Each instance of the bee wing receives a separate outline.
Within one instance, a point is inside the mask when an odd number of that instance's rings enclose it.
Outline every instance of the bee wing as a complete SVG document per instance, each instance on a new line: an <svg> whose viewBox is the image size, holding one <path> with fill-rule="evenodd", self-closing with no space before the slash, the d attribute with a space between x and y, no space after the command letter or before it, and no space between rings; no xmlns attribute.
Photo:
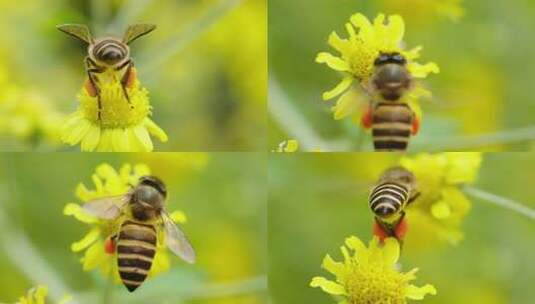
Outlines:
<svg viewBox="0 0 535 304"><path fill-rule="evenodd" d="M195 263L196 259L196 255L194 250L192 246L186 237L184 233L173 221L165 211L162 211L161 216L162 217L166 235L165 236L166 244L171 251L175 254L180 257L185 261L191 264Z"/></svg>
<svg viewBox="0 0 535 304"><path fill-rule="evenodd" d="M128 44L132 42L138 38L149 33L155 29L157 25L151 24L133 24L135 25L130 25L127 29L123 37L123 43Z"/></svg>
<svg viewBox="0 0 535 304"><path fill-rule="evenodd" d="M101 219L111 220L117 218L121 214L122 210L126 205L130 199L130 193L118 196L114 196L99 198L88 202L83 205L83 210L87 213L93 216L97 217Z"/></svg>
<svg viewBox="0 0 535 304"><path fill-rule="evenodd" d="M81 40L89 44L91 44L93 40L90 31L86 25L78 24L62 24L64 25L60 25L56 26L58 30L59 30L65 33Z"/></svg>

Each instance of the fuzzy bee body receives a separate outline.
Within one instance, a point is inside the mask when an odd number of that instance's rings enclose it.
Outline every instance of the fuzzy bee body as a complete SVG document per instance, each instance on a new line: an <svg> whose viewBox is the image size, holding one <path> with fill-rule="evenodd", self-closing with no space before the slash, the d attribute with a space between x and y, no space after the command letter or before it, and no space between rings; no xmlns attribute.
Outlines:
<svg viewBox="0 0 535 304"><path fill-rule="evenodd" d="M399 183L385 182L374 187L370 195L369 205L374 214L379 217L384 218L399 212L404 209L409 199L409 193L407 187Z"/></svg>
<svg viewBox="0 0 535 304"><path fill-rule="evenodd" d="M375 217L375 221L382 231L383 235L400 238L397 232L400 224L403 220L405 214L404 209L418 197L419 193L414 175L403 167L395 167L385 171L375 186L371 190L369 198L369 206Z"/></svg>
<svg viewBox="0 0 535 304"><path fill-rule="evenodd" d="M375 151L402 151L406 150L411 133L414 116L413 112L407 104L395 102L387 102L383 101L375 104L372 113L372 133Z"/></svg>
<svg viewBox="0 0 535 304"><path fill-rule="evenodd" d="M127 220L122 223L119 234L117 238L118 268L120 276L124 285L132 292L142 284L146 278L151 268L156 251L157 241L157 231L154 225L132 220Z"/></svg>
<svg viewBox="0 0 535 304"><path fill-rule="evenodd" d="M369 115L369 123L368 127L372 127L372 133L375 151L402 151L406 150L413 128L415 117L414 113L407 103L402 101L407 90L410 89L412 81L411 77L406 66L406 60L400 53L382 53L375 61L374 65L375 67L373 76L371 78L371 86L374 98L371 103Z"/></svg>
<svg viewBox="0 0 535 304"><path fill-rule="evenodd" d="M170 250L188 263L194 263L196 259L195 252L183 232L178 228L164 208L164 204L167 194L165 186L161 180L153 176L144 176L139 179L139 183L126 194L113 197L106 197L87 202L84 206L84 210L89 214L105 220L117 220L121 216L125 216L117 232L109 238L113 245L110 254L117 253L117 264L120 277L126 288L131 292L137 289L145 280L150 272L159 242L159 227L162 226L165 233L165 243Z"/></svg>

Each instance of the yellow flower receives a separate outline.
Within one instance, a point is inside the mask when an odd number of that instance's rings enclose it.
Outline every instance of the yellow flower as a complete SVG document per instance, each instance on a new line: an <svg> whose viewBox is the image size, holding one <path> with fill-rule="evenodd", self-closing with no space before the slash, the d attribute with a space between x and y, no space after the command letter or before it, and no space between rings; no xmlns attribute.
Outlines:
<svg viewBox="0 0 535 304"><path fill-rule="evenodd" d="M475 182L482 160L482 154L475 152L454 152L450 153L430 154L421 154L414 157L405 157L400 160L400 164L409 170L415 175L420 193L419 197L407 211L410 226L423 225L426 229L414 227L410 231L419 231L423 230L438 234L439 238L454 244L458 243L463 237L460 226L464 218L468 213L471 207L471 203L459 187L464 184L469 184Z"/></svg>
<svg viewBox="0 0 535 304"><path fill-rule="evenodd" d="M27 292L26 296L21 297L17 303L18 304L45 304L45 299L48 293L48 288L45 286L39 285L38 287L32 288Z"/></svg>
<svg viewBox="0 0 535 304"><path fill-rule="evenodd" d="M45 299L48 293L48 289L46 286L42 285L38 285L38 286L30 289L25 296L20 297L18 302L15 303L17 304L44 304L46 303ZM72 300L72 297L68 295L65 295L59 302L58 304L65 304Z"/></svg>
<svg viewBox="0 0 535 304"><path fill-rule="evenodd" d="M273 152L284 152L288 153L297 152L299 148L299 144L297 140L290 139L282 142L279 144L277 149L272 151Z"/></svg>
<svg viewBox="0 0 535 304"><path fill-rule="evenodd" d="M430 283L420 288L409 283L416 278L415 274L418 269L413 269L406 273L400 272L396 264L399 258L400 248L398 241L393 238L387 238L381 248L377 238L371 239L368 249L359 238L352 236L345 240L345 246L341 246L341 250L344 257L344 262L336 262L327 254L324 259L322 267L336 276L336 280L332 281L322 277L314 277L310 283L310 287L320 287L324 292L344 298L338 304L399 304L406 303L406 299L421 300L427 294L436 295L436 290Z"/></svg>
<svg viewBox="0 0 535 304"><path fill-rule="evenodd" d="M10 81L8 71L4 66L0 64L0 134L14 137L22 142L38 144L41 140L45 140L52 145L60 143L60 130L63 117L57 110L52 107L51 103L44 98L39 93L31 92L20 86Z"/></svg>
<svg viewBox="0 0 535 304"><path fill-rule="evenodd" d="M108 71L100 75L99 84L102 107L100 121L98 115L98 98L90 95L85 86L78 96L80 103L77 111L70 115L64 125L62 135L62 141L72 146L81 143L81 151L122 152L145 152L154 150L150 133L165 143L168 139L166 133L150 119L152 107L150 105L147 89L141 86L136 78L131 88L127 88L130 104L126 98L116 72Z"/></svg>
<svg viewBox="0 0 535 304"><path fill-rule="evenodd" d="M340 83L331 90L323 93L323 100L329 100L340 95L333 109L335 119L340 119L352 115L357 115L363 105L369 101L369 81L374 69L374 62L380 53L391 53L396 52L401 54L407 59L407 67L413 78L425 78L430 73L438 73L440 68L434 63L421 64L415 61L419 58L422 47L418 46L410 50L405 50L403 46L403 37L405 30L405 23L400 15L390 15L387 19L384 14L379 14L372 23L363 14L357 13L350 17L350 21L345 26L349 38L341 38L334 30L330 35L328 41L329 45L339 52L339 57L327 52L320 52L316 58L316 62L325 64L335 71L342 72L345 76ZM402 101L410 103L412 107L417 107L416 101L420 98L431 94L416 84ZM355 80L359 83L364 92L352 87ZM418 107L415 112L420 112Z"/></svg>
<svg viewBox="0 0 535 304"><path fill-rule="evenodd" d="M81 205L74 203L69 203L64 208L63 213L69 216L73 216L78 220L92 226L89 232L79 241L72 243L71 248L72 252L79 252L85 250L84 255L81 260L84 271L90 271L96 268L100 269L101 273L105 276L113 275L116 282L120 282L115 253L107 253L105 247L105 241L111 236L116 234L125 216L122 216L114 220L106 220L98 219L85 213ZM107 164L102 164L96 168L95 174L93 174L92 179L95 186L95 190L90 190L82 183L78 184L75 194L83 203L98 198L123 194L127 192L131 186L136 184L141 176L150 174L150 170L146 165L140 164L133 167L128 164L123 165L118 173L114 168ZM170 266L169 259L164 241L164 234L162 229L158 229L158 237L157 250L149 273L149 277L168 270ZM173 220L177 223L186 223L186 215L180 211L174 211L170 215Z"/></svg>

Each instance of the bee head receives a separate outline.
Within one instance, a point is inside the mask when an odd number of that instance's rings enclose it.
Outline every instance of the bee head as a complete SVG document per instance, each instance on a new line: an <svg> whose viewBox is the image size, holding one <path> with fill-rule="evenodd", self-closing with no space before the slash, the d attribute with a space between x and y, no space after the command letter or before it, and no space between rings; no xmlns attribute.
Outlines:
<svg viewBox="0 0 535 304"><path fill-rule="evenodd" d="M396 182L405 185L414 185L416 180L415 177L411 172L404 168L400 166L396 166L389 169L384 172L380 179L381 181L385 181Z"/></svg>
<svg viewBox="0 0 535 304"><path fill-rule="evenodd" d="M411 79L406 66L406 61L405 57L398 53L381 53L374 62L375 70L372 82L375 88L384 99L389 100L396 100L400 98L404 92L409 88Z"/></svg>
<svg viewBox="0 0 535 304"><path fill-rule="evenodd" d="M141 176L139 180L139 184L149 186L155 189L161 194L162 194L164 198L167 196L167 193L165 185L160 179L154 176Z"/></svg>
<svg viewBox="0 0 535 304"><path fill-rule="evenodd" d="M94 58L103 63L109 66L113 66L122 61L129 56L129 50L127 45L116 39L112 38L105 38L103 39L99 39L95 42L94 46L90 44L89 50L92 54Z"/></svg>

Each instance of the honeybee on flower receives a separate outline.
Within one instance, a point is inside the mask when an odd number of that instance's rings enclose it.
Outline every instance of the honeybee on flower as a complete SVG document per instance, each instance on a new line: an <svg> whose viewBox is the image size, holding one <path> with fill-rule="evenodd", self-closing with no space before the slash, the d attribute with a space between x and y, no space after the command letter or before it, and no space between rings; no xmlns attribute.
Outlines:
<svg viewBox="0 0 535 304"><path fill-rule="evenodd" d="M336 104L332 109L336 120L350 116L359 117L362 125L365 129L372 129L375 149L389 151L406 149L409 137L418 133L422 114L418 101L422 97L430 97L430 92L426 90L413 79L426 78L429 73L438 73L440 68L434 63L421 64L415 61L419 58L422 47L419 46L409 50L405 50L403 39L405 28L404 22L401 16L379 14L372 23L362 14L358 13L351 16L349 22L345 25L349 38L342 38L335 32L331 33L328 40L329 45L339 52L340 56L335 56L327 52L320 52L316 58L316 62L324 63L332 69L341 72L345 75L342 81L331 90L323 93L323 99L328 100L338 97ZM358 88L354 86L354 82L358 83Z"/></svg>
<svg viewBox="0 0 535 304"><path fill-rule="evenodd" d="M186 215L178 210L161 217L157 217L156 213L146 221L140 220L135 215L146 215L145 211L139 209L134 210L134 206L128 202L132 210L120 208L109 198L118 197L124 198L125 193L131 193L129 197L137 195L146 196L146 192L140 193L132 193L132 185L144 185L148 188L153 189L148 197L159 197L166 192L163 184L150 177L150 169L144 165L123 165L119 172L106 163L98 166L92 178L95 185L95 190L88 190L84 184L80 183L75 191L78 198L89 205L81 205L74 203L67 204L64 209L64 214L73 216L80 221L93 226L85 237L71 245L71 250L75 252L86 250L81 260L84 272L99 268L104 276L113 276L115 282L123 282L131 292L135 290L146 278L168 270L170 266L167 247L187 261L193 262L195 257L191 247L179 229L178 233L173 223L185 223ZM124 238L133 233L135 227L129 227L126 233L125 225L135 226L135 223L144 224L142 228L150 232L150 239L143 248L150 246L150 250L142 250L132 249L133 241ZM133 256L150 252L150 257ZM126 257L132 259L125 262ZM137 260L141 263L132 263ZM140 270L136 268L145 268Z"/></svg>
<svg viewBox="0 0 535 304"><path fill-rule="evenodd" d="M145 24L137 24L129 26L122 38L110 37L93 38L87 26L75 24L58 25L58 29L88 44L88 54L85 58L85 63L87 79L78 97L80 104L78 110L67 119L63 129L62 141L70 145L81 144L81 151L124 152L144 152L153 150L153 145L150 134L155 135L162 143L167 141L167 134L150 119L152 108L149 101L147 89L141 87L133 61L130 56L129 44L138 38L149 33L155 29L155 25Z"/></svg>

